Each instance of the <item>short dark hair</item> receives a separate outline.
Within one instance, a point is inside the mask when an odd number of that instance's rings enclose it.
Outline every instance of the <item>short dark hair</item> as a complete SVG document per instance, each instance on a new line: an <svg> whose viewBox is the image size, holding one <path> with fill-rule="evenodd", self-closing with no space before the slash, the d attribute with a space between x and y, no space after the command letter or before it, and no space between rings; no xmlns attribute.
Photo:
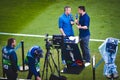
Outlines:
<svg viewBox="0 0 120 80"><path fill-rule="evenodd" d="M65 6L64 9L65 12L67 10L65 9L72 8L70 6Z"/></svg>
<svg viewBox="0 0 120 80"><path fill-rule="evenodd" d="M79 6L78 8L84 11L85 13L85 6Z"/></svg>
<svg viewBox="0 0 120 80"><path fill-rule="evenodd" d="M11 46L15 39L13 38L9 38L7 42L7 46Z"/></svg>

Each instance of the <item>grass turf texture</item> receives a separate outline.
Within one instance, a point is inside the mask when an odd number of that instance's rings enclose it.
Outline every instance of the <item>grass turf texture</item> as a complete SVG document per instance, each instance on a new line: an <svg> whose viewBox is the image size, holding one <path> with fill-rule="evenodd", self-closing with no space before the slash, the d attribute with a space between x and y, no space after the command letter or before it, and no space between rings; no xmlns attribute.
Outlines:
<svg viewBox="0 0 120 80"><path fill-rule="evenodd" d="M59 34L58 23L58 18L63 12L63 7L67 5L70 5L72 8L72 12L73 16L75 15L77 11L77 7L80 5L85 5L86 7L87 12L90 16L91 18L91 23L90 27L91 33L91 38L104 39L108 37L113 37L120 38L120 31L119 27L120 23L119 24L120 18L119 20L120 14L120 9L119 11L120 5L119 6L120 0L101 0L103 1L97 0L51 0L11 0L0 0L0 32L12 32L19 33L36 34L45 35L43 34L49 33L50 35L55 34ZM26 54L29 48L34 45L40 45L44 50L44 55L46 51L44 45L45 43L43 38L38 38L22 37L8 36L4 36L0 35L0 49L2 49L2 45L3 47L6 43L7 38L12 37L16 38L16 39L18 43L22 40L24 40L25 44L25 54ZM68 78L68 80L92 80L92 70L90 65L89 67L85 68L81 74L77 75L63 74L64 75ZM96 55L97 62L99 61L101 57L99 53L98 48L101 43L102 42L90 42L91 57L92 55ZM104 63L102 63L96 70L96 80L106 80L106 79L103 75L103 67ZM120 59L119 61L120 54L120 50L118 50L117 59L116 58L116 63L118 67L118 71L120 72L120 63L119 65ZM18 77L21 78L26 78L28 72L23 72L25 73L19 72ZM19 63L21 63L21 53L20 48L17 52ZM52 51L56 61L57 59L57 57L56 50L52 50ZM0 76L2 76L1 59L0 57ZM75 35L78 35L78 31L75 25L74 27ZM43 66L44 59L41 59L41 68L42 70ZM61 68L63 67L61 64ZM1 58L1 53L0 56Z"/></svg>

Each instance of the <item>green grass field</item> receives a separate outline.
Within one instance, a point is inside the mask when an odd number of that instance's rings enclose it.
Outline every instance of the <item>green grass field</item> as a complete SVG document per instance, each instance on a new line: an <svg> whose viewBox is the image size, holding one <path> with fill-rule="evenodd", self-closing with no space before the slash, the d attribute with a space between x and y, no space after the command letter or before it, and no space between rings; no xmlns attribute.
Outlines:
<svg viewBox="0 0 120 80"><path fill-rule="evenodd" d="M87 13L90 15L91 19L91 23L90 27L91 33L91 38L94 39L105 39L108 37L114 37L120 39L120 33L119 28L120 22L120 4L119 6L120 0L0 0L0 32L22 33L25 34L33 34L44 35L47 33L50 35L56 34L60 34L58 27L58 18L63 12L63 7L67 5L71 6L72 8L72 13L74 17L77 12L77 8L79 5L83 5L86 6ZM6 45L6 40L11 37L17 38L16 39L18 44L21 40L24 40L25 44L25 54L26 54L29 48L34 45L40 45L44 50L44 55L46 51L44 44L45 46L44 38L21 37L11 36L6 36L0 35L0 51L2 48L2 46ZM68 80L92 80L92 66L88 66L90 67L85 68L81 74L77 75L65 74L61 74L68 78ZM90 42L91 57L92 55L96 55L96 62L98 62L99 61L101 57L99 53L98 48L100 46L101 42ZM104 61L96 70L96 80L106 80L106 79L103 75L103 69ZM116 63L118 67L118 71L120 74L120 63L119 65L120 59L119 61L120 55L120 50L119 48L117 56ZM19 72L18 77L21 78L26 78L28 72ZM17 52L19 63L21 63L21 50L20 48ZM57 57L56 50L52 49L52 50L55 60L57 60L56 55ZM1 57L1 53L0 56L0 77L2 76ZM77 36L78 34L78 30L75 25L74 27L75 35ZM43 66L44 59L41 59L41 68L42 70ZM61 66L61 70L63 68L62 64Z"/></svg>

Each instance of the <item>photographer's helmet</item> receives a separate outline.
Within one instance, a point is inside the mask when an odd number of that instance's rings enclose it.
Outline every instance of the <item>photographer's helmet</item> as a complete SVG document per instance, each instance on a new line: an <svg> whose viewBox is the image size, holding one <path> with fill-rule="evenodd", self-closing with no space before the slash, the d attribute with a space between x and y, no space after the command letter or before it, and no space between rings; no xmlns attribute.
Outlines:
<svg viewBox="0 0 120 80"><path fill-rule="evenodd" d="M41 47L37 46L34 46L34 56L37 57L42 58L43 56L43 49L42 51Z"/></svg>

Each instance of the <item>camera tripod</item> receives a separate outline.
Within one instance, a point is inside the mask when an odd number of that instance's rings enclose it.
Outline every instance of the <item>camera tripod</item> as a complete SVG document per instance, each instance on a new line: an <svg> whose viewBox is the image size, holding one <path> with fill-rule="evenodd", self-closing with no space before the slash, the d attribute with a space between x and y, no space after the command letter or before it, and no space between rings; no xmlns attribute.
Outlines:
<svg viewBox="0 0 120 80"><path fill-rule="evenodd" d="M59 47L56 47L57 52L58 56L58 72L59 78L61 76L60 73L60 54Z"/></svg>
<svg viewBox="0 0 120 80"><path fill-rule="evenodd" d="M48 39L47 37L45 40L46 42L45 47L46 45L46 51L47 49L45 56L44 64L43 69L42 76L42 80L48 80L48 66L50 69L52 74L53 70L52 72L52 67L50 63L50 56L51 58L51 59L55 68L59 74L59 72L58 68L54 60L51 52L50 51L52 45L51 44ZM45 79L43 79L44 75L44 73L46 70L46 74ZM48 37L48 35L46 36Z"/></svg>

